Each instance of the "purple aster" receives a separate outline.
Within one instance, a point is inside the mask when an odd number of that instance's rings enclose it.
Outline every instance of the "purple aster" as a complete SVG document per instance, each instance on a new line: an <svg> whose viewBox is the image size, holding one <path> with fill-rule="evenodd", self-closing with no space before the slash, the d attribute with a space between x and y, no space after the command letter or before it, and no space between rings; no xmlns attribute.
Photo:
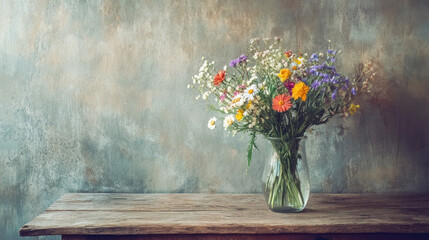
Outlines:
<svg viewBox="0 0 429 240"><path fill-rule="evenodd" d="M351 90L353 95L356 95L356 90L353 86L352 90Z"/></svg>

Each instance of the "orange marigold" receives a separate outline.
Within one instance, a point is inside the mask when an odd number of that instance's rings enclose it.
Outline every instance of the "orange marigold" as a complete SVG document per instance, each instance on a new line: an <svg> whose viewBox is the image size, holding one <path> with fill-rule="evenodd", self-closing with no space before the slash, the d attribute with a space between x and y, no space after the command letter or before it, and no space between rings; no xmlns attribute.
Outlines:
<svg viewBox="0 0 429 240"><path fill-rule="evenodd" d="M301 98L303 102L304 101L306 100L306 96L309 90L309 88L305 83L301 82L300 82L296 84L295 85L292 90L292 96L296 101L299 98Z"/></svg>
<svg viewBox="0 0 429 240"><path fill-rule="evenodd" d="M286 94L280 94L282 95L277 95L273 100L272 106L275 111L280 112L284 112L288 110L292 105L290 96Z"/></svg>

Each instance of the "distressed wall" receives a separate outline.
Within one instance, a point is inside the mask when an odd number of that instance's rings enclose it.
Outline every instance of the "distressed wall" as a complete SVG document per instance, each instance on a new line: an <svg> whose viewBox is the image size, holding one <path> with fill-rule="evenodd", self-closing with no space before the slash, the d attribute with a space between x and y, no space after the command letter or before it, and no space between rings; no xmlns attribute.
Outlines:
<svg viewBox="0 0 429 240"><path fill-rule="evenodd" d="M211 132L206 125L212 113L205 111L204 103L194 101L195 93L185 88L201 64L201 56L211 56L222 66L242 53L249 38L279 35L283 38L285 47L303 51L324 51L328 46L328 39L332 40L332 46L343 50L339 67L345 73L352 74L354 66L365 59L373 59L378 66L380 97L361 100L361 112L346 121L339 119L317 128L306 142L313 192L427 192L429 188L428 138L429 134L428 82L429 56L429 2L422 1L215 1L21 1L0 1L0 239L18 239L18 228L33 218L66 192L235 192L260 192L261 169L265 152L257 153L246 175L245 153L247 138L231 137L221 129ZM35 239L60 239L55 236Z"/></svg>

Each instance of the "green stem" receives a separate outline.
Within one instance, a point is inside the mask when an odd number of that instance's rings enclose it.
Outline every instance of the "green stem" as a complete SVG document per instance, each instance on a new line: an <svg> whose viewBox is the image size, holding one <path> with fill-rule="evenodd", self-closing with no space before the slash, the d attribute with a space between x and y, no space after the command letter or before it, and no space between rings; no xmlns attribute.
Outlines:
<svg viewBox="0 0 429 240"><path fill-rule="evenodd" d="M276 161L272 163L272 167L270 170L265 187L265 191L268 196L268 204L270 208L274 210L277 208L289 208L298 210L303 208L305 204L297 168L299 140L295 139L287 141L282 139L281 141L275 140L271 141L276 152Z"/></svg>

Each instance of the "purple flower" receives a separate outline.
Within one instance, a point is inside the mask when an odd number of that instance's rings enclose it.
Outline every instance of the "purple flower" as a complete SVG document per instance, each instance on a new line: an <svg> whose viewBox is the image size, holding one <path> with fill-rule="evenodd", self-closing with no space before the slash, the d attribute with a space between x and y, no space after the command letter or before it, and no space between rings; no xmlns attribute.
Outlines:
<svg viewBox="0 0 429 240"><path fill-rule="evenodd" d="M356 95L356 89L353 87L351 91L353 95Z"/></svg>
<svg viewBox="0 0 429 240"><path fill-rule="evenodd" d="M235 67L239 64L246 61L247 59L247 55L246 57L243 53L239 58L231 60L230 64L228 65L231 67Z"/></svg>
<svg viewBox="0 0 429 240"><path fill-rule="evenodd" d="M335 62L335 58L332 58L330 59L333 64Z"/></svg>
<svg viewBox="0 0 429 240"><path fill-rule="evenodd" d="M336 90L332 93L331 97L333 100L337 100L336 99L337 90Z"/></svg>
<svg viewBox="0 0 429 240"><path fill-rule="evenodd" d="M311 56L310 62L315 62L319 60L318 57L319 56L315 53L314 52Z"/></svg>
<svg viewBox="0 0 429 240"><path fill-rule="evenodd" d="M330 79L328 77L325 77L320 81L324 83L330 82Z"/></svg>
<svg viewBox="0 0 429 240"><path fill-rule="evenodd" d="M247 59L247 55L246 57L243 53L239 58L239 60L240 64L241 62L245 62Z"/></svg>
<svg viewBox="0 0 429 240"><path fill-rule="evenodd" d="M234 59L230 62L229 66L232 67L236 67L237 66L239 62L238 63L238 59Z"/></svg>
<svg viewBox="0 0 429 240"><path fill-rule="evenodd" d="M314 82L313 83L311 86L312 88L317 89L321 84L321 82L317 80Z"/></svg>
<svg viewBox="0 0 429 240"><path fill-rule="evenodd" d="M336 51L333 50L328 49L327 52L329 54L334 54L334 55L338 52L335 50Z"/></svg>

